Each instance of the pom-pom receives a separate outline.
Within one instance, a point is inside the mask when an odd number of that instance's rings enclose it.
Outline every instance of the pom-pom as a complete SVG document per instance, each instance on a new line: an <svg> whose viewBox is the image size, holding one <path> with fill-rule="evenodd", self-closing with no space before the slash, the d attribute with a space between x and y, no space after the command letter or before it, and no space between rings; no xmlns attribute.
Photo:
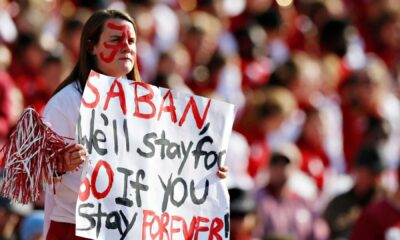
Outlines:
<svg viewBox="0 0 400 240"><path fill-rule="evenodd" d="M25 109L17 123L15 128L11 134L8 142L0 151L4 156L1 165L4 170L3 182L1 188L1 193L3 197L9 198L17 202L24 204L35 201L39 196L43 181L53 185L60 178L57 175L57 159L68 144L65 137L60 136L44 124L38 113L32 108Z"/></svg>

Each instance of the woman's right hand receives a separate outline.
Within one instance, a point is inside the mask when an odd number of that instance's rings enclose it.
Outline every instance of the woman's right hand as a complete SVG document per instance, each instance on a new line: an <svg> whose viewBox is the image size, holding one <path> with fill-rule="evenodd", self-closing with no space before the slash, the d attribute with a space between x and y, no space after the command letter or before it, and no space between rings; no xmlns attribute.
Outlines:
<svg viewBox="0 0 400 240"><path fill-rule="evenodd" d="M57 172L66 172L75 170L79 168L86 158L87 154L86 150L84 146L80 144L72 144L68 146L67 146L63 152L61 156L60 160L57 165Z"/></svg>

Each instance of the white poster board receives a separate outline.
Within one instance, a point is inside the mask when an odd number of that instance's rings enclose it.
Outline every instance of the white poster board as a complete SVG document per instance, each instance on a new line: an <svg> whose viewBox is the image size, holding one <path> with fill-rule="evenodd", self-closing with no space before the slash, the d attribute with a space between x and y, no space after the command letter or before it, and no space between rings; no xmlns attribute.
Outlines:
<svg viewBox="0 0 400 240"><path fill-rule="evenodd" d="M77 129L79 142L85 146L89 153L89 159L84 167L79 196L76 211L76 232L78 236L95 239L229 239L229 197L224 181L217 177L218 166L224 163L228 142L234 119L234 109L233 105L222 102L156 87L148 84L105 76L92 71L89 78L83 95Z"/></svg>

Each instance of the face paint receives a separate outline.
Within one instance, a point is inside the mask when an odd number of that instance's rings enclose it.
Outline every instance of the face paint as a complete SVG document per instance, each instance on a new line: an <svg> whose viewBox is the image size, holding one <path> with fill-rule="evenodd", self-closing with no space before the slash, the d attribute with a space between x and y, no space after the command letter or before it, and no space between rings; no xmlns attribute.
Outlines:
<svg viewBox="0 0 400 240"><path fill-rule="evenodd" d="M117 77L125 76L130 72L131 72L135 64L136 58L136 42L135 44L136 34L132 23L126 20L115 18L113 18L106 21L103 31L100 36L99 42L94 46L93 51L96 61L96 66L99 71L107 75Z"/></svg>
<svg viewBox="0 0 400 240"><path fill-rule="evenodd" d="M123 33L122 34L117 44L110 44L106 42L103 43L104 47L111 50L110 54L107 57L102 51L100 54L100 59L107 63L109 63L113 61L115 57L118 52L119 51L128 45L127 40L129 41L128 39L131 34L129 31L129 28L125 25L119 25L112 23L107 23L106 27L113 30L121 31Z"/></svg>

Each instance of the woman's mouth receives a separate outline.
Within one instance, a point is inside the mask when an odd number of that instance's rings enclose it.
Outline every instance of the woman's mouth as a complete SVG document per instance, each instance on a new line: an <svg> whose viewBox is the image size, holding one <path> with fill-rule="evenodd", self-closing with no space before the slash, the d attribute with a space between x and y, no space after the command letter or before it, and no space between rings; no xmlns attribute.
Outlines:
<svg viewBox="0 0 400 240"><path fill-rule="evenodd" d="M119 60L126 61L131 61L133 60L129 57L120 57Z"/></svg>

